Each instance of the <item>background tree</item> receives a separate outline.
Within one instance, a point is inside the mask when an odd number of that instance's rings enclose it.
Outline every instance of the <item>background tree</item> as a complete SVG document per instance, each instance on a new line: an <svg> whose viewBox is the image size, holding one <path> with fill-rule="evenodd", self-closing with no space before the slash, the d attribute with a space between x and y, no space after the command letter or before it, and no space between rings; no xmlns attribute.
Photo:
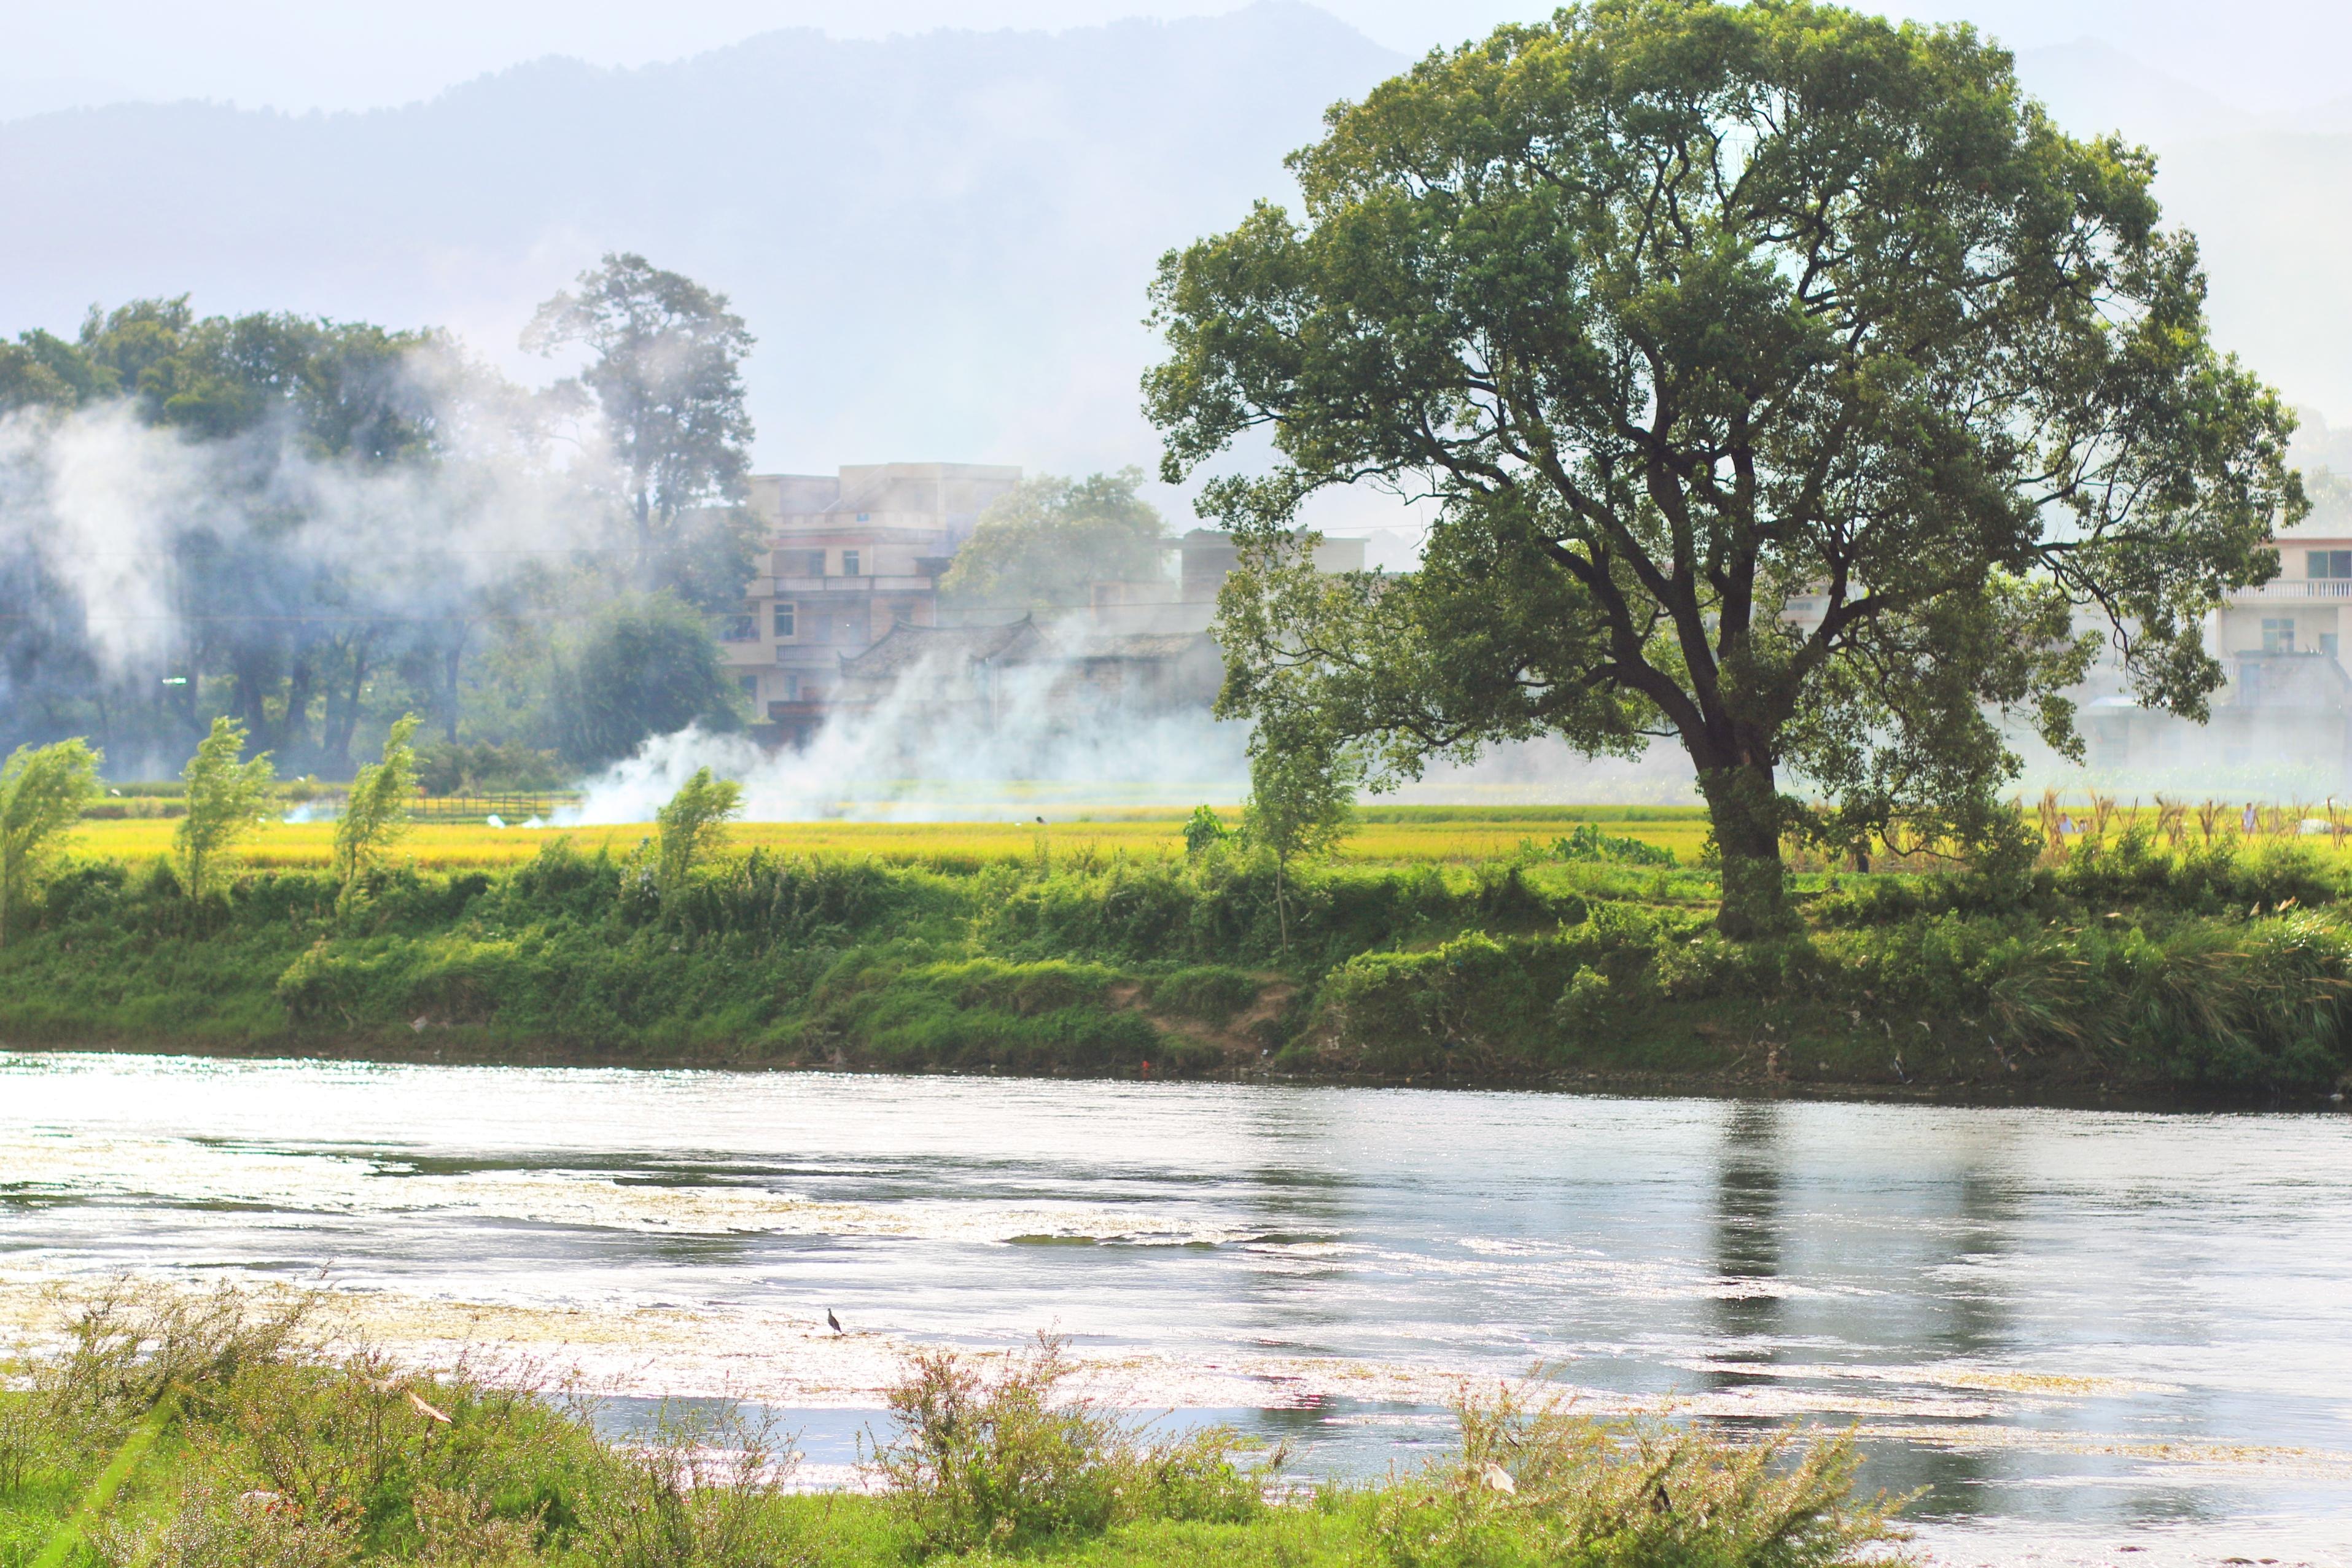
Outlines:
<svg viewBox="0 0 2352 1568"><path fill-rule="evenodd" d="M67 838L79 822L85 809L99 797L98 769L103 758L80 738L71 738L37 748L19 747L0 768L0 942L5 942L9 916L45 884Z"/></svg>
<svg viewBox="0 0 2352 1568"><path fill-rule="evenodd" d="M725 297L634 254L607 254L597 267L580 276L576 292L561 292L541 306L522 338L523 347L546 355L577 344L595 356L579 379L593 396L625 479L640 585L672 588L706 608L738 600L751 573L750 544L735 508L742 498L753 428L745 408L740 367L755 340Z"/></svg>
<svg viewBox="0 0 2352 1568"><path fill-rule="evenodd" d="M943 597L969 604L1026 609L1083 606L1096 582L1147 580L1162 576L1167 536L1160 513L1137 494L1145 475L1132 468L1071 480L1045 475L1023 481L991 504L939 583Z"/></svg>
<svg viewBox="0 0 2352 1568"><path fill-rule="evenodd" d="M1275 859L1277 917L1283 950L1287 953L1287 873L1294 859L1324 853L1354 826L1354 790L1362 773L1337 730L1302 709L1262 719L1250 742L1252 789L1244 805L1244 831L1250 844L1266 851Z"/></svg>
<svg viewBox="0 0 2352 1568"><path fill-rule="evenodd" d="M1993 721L2014 713L2070 755L2079 749L2065 696L2091 652L2072 617L2087 611L2118 643L2140 701L2200 719L2222 671L2200 646L2200 616L2222 593L2276 572L2265 537L2304 511L2284 450L2294 421L2272 392L2210 344L2194 240L2159 225L2150 156L2115 139L2073 140L2017 89L2010 57L1965 28L1903 26L1801 0L1605 0L1431 57L1329 116L1324 139L1293 157L1306 221L1261 204L1238 228L1165 257L1152 296L1171 353L1145 381L1172 483L1248 430L1269 430L1280 459L1267 476L1211 483L1203 504L1255 541L1255 568L1230 583L1223 620L1232 714L1312 714L1370 742L1379 783L1493 741L1551 733L1588 753L1638 751L1652 736L1677 739L1691 758L1723 858L1722 929L1745 936L1788 921L1779 839L1817 819L1780 789L1784 768L1833 808L1836 830L1894 819L1980 843L2002 831L1998 789L2018 766ZM1397 579L1318 584L1281 541L1307 495L1370 478L1432 496L1440 506L1420 570Z"/></svg>
<svg viewBox="0 0 2352 1568"><path fill-rule="evenodd" d="M243 727L224 715L216 717L184 769L185 812L174 834L188 894L199 900L214 891L230 869L235 845L267 821L276 773L267 752L240 762L247 736Z"/></svg>
<svg viewBox="0 0 2352 1568"><path fill-rule="evenodd" d="M656 887L665 906L686 886L692 871L723 849L727 836L726 823L742 810L741 786L738 781L717 779L707 766L695 772L656 813L657 844Z"/></svg>
<svg viewBox="0 0 2352 1568"><path fill-rule="evenodd" d="M600 766L630 755L646 737L698 725L708 730L727 731L740 727L740 695L728 674L705 622L675 595L667 591L621 600L600 610L572 652L560 657L552 699L561 752L580 766Z"/></svg>
<svg viewBox="0 0 2352 1568"><path fill-rule="evenodd" d="M338 821L332 846L332 870L341 888L341 899L350 900L367 874L375 869L409 829L411 806L416 792L415 759L410 742L420 721L411 713L393 723L378 762L361 768L350 789L345 810Z"/></svg>

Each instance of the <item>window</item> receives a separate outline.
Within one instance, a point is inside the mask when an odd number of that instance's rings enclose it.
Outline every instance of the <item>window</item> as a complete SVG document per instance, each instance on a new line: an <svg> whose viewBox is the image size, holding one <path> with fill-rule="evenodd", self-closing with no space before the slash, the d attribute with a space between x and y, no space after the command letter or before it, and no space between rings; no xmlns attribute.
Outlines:
<svg viewBox="0 0 2352 1568"><path fill-rule="evenodd" d="M856 520L861 523L868 521L870 517L870 514L865 511L861 511L856 514Z"/></svg>
<svg viewBox="0 0 2352 1568"><path fill-rule="evenodd" d="M739 678L739 684L743 695L747 702L756 705L759 699L759 677L755 675L745 675Z"/></svg>
<svg viewBox="0 0 2352 1568"><path fill-rule="evenodd" d="M860 551L845 549L842 553L842 575L848 577L856 577L860 575Z"/></svg>
<svg viewBox="0 0 2352 1568"><path fill-rule="evenodd" d="M2339 651L2339 643L2338 633L2320 633L2318 638L2319 653L2330 658L2337 657Z"/></svg>
<svg viewBox="0 0 2352 1568"><path fill-rule="evenodd" d="M2306 550L2307 578L2313 580L2340 580L2352 579L2352 549L2338 550Z"/></svg>
<svg viewBox="0 0 2352 1568"><path fill-rule="evenodd" d="M757 642L759 635L756 612L746 612L730 614L721 618L718 634L720 641L728 643Z"/></svg>
<svg viewBox="0 0 2352 1568"><path fill-rule="evenodd" d="M776 575L789 577L822 577L824 573L824 553L821 550L782 550L776 552Z"/></svg>
<svg viewBox="0 0 2352 1568"><path fill-rule="evenodd" d="M777 700L786 703L797 703L802 700L800 676L794 674L786 674L779 678L780 694Z"/></svg>
<svg viewBox="0 0 2352 1568"><path fill-rule="evenodd" d="M772 608L772 636L778 640L789 640L795 636L796 604L790 601L777 601Z"/></svg>
<svg viewBox="0 0 2352 1568"><path fill-rule="evenodd" d="M2264 618L2263 622L2263 652L2266 653L2290 653L2294 652L2294 621L2290 618Z"/></svg>

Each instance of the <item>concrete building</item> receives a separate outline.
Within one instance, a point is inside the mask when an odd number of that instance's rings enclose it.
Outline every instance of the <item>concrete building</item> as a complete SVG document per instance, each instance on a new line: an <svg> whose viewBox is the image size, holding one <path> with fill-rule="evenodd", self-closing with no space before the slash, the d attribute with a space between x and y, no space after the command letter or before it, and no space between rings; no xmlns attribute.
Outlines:
<svg viewBox="0 0 2352 1568"><path fill-rule="evenodd" d="M754 734L772 744L803 745L828 716L896 701L902 710L968 713L1003 702L1008 681L1081 714L1108 706L1203 706L1213 700L1223 670L1208 632L1218 591L1239 558L1228 534L1195 528L1171 545L1166 570L1153 579L1091 584L1087 602L1058 613L1013 622L1005 610L943 610L936 583L988 506L1021 480L1018 467L947 463L845 466L835 476L754 476L747 502L765 546L740 608L717 621L722 656L756 713ZM1366 541L1332 538L1318 549L1317 562L1325 570L1361 570Z"/></svg>
<svg viewBox="0 0 2352 1568"><path fill-rule="evenodd" d="M2075 695L2086 766L2096 775L2129 781L2130 788L2263 799L2352 797L2352 679L2342 659L2342 642L2352 611L2352 534L2341 517L2314 521L2278 538L2282 573L2271 582L2232 593L2207 618L2206 647L2224 666L2227 685L2211 698L2210 722L2202 726L2138 706L2111 646Z"/></svg>
<svg viewBox="0 0 2352 1568"><path fill-rule="evenodd" d="M932 626L938 620L936 580L988 505L1020 481L1018 467L957 464L845 465L835 476L770 475L751 477L747 506L767 545L740 611L723 618L718 631L724 658L762 721L757 731L773 741L797 745L811 735L839 693L842 660L872 647L897 624Z"/></svg>

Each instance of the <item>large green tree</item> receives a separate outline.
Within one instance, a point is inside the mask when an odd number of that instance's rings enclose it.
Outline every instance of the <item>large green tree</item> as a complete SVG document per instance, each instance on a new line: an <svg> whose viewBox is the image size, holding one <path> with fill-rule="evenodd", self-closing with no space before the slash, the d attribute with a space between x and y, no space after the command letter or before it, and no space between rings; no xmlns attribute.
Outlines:
<svg viewBox="0 0 2352 1568"><path fill-rule="evenodd" d="M1074 480L1044 474L1020 483L992 503L940 580L940 592L953 601L1004 608L1031 609L1084 605L1095 583L1147 580L1162 575L1167 539L1160 514L1137 493L1146 476L1139 469L1130 468Z"/></svg>
<svg viewBox="0 0 2352 1568"><path fill-rule="evenodd" d="M1845 839L1895 817L1979 841L1999 831L1998 789L2016 767L1994 721L2014 712L2063 748L2075 745L2064 689L2080 678L2095 623L2119 642L2141 701L2200 718L2222 673L2200 643L2200 616L2221 593L2276 571L2265 537L2305 507L2284 452L2294 421L2274 394L2209 341L2195 241L2160 225L2150 155L2115 138L2071 139L2017 88L2009 55L1962 26L1907 26L1802 0L1601 0L1429 58L1329 116L1324 139L1293 157L1306 216L1261 204L1239 227L1165 257L1153 293L1171 355L1145 381L1171 483L1252 429L1269 432L1279 459L1265 476L1211 483L1205 501L1255 545L1223 608L1228 712L1314 711L1357 738L1386 779L1500 739L1551 733L1592 754L1672 737L1690 754L1724 861L1723 929L1738 936L1787 921L1780 840L1792 827ZM1393 579L1317 580L1284 542L1304 497L1368 479L1434 498L1438 515L1420 570Z"/></svg>
<svg viewBox="0 0 2352 1568"><path fill-rule="evenodd" d="M751 564L748 540L735 509L742 500L752 431L740 370L755 340L725 296L634 254L611 254L577 279L577 291L562 291L541 305L522 337L525 348L547 354L578 345L594 356L579 379L594 399L624 482L641 585L670 588L706 606L739 601Z"/></svg>

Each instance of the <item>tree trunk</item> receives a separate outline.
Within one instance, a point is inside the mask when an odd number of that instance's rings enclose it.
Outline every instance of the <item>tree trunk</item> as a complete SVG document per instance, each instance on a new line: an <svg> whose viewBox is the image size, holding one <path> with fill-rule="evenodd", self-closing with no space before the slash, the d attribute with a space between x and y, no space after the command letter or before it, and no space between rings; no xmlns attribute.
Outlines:
<svg viewBox="0 0 2352 1568"><path fill-rule="evenodd" d="M1706 799L1720 859L1721 900L1717 918L1717 930L1727 937L1741 941L1786 933L1796 924L1780 853L1779 804L1770 766L1748 764L1700 770L1698 782Z"/></svg>
<svg viewBox="0 0 2352 1568"><path fill-rule="evenodd" d="M1277 855L1276 860L1276 898L1282 953L1286 956L1288 952L1285 878L1286 857Z"/></svg>

